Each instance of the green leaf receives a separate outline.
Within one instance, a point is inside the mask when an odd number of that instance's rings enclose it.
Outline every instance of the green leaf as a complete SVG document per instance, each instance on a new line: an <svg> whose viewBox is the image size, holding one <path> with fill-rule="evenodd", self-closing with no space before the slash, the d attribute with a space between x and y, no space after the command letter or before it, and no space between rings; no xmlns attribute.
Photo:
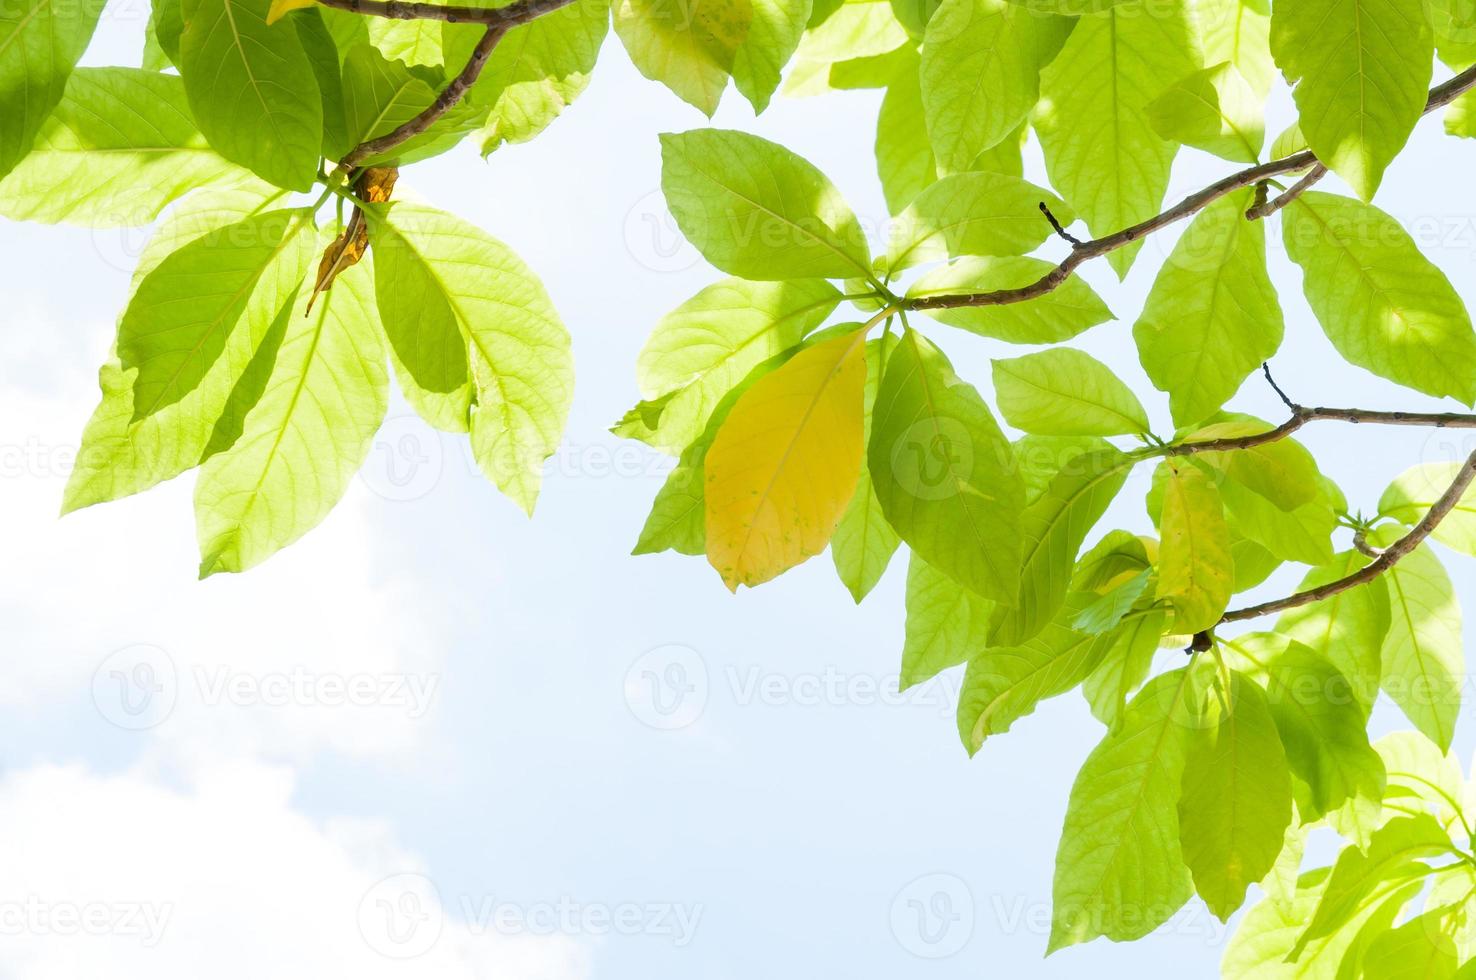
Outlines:
<svg viewBox="0 0 1476 980"><path fill-rule="evenodd" d="M1086 282L1073 275L1053 291L1024 302L971 308L931 309L921 311L943 323L985 336L1016 343L1044 344L1067 340L1095 325L1114 319L1112 313ZM907 289L908 298L1014 289L1033 284L1055 267L1050 263L1035 257L965 258L935 269L918 279Z"/></svg>
<svg viewBox="0 0 1476 980"><path fill-rule="evenodd" d="M979 155L1003 140L1024 121L1039 98L1039 71L1060 49L1071 23L1063 18L1040 14L1004 0L944 0L927 26L922 52L921 91L927 131L943 172L964 172Z"/></svg>
<svg viewBox="0 0 1476 980"><path fill-rule="evenodd" d="M1476 138L1476 93L1468 91L1452 102L1446 112L1444 125L1446 134L1459 137Z"/></svg>
<svg viewBox="0 0 1476 980"><path fill-rule="evenodd" d="M1384 762L1387 775L1385 795L1386 804L1403 802L1400 798L1420 800L1445 827L1465 819L1465 784L1460 763L1450 751L1442 753L1429 739L1417 732L1401 731L1384 736L1374 746Z"/></svg>
<svg viewBox="0 0 1476 980"><path fill-rule="evenodd" d="M1156 676L1128 706L1119 731L1104 738L1085 761L1073 785L1056 859L1053 920L1048 952L1102 935L1117 942L1143 937L1169 918L1192 894L1190 875L1183 862L1177 808L1189 737L1202 699L1200 673L1191 666Z"/></svg>
<svg viewBox="0 0 1476 980"><path fill-rule="evenodd" d="M1160 525L1162 537L1157 598L1170 602L1174 611L1173 632L1188 635L1212 628L1226 609L1233 587L1233 567L1230 552L1230 532L1215 484L1198 468L1189 464L1170 465Z"/></svg>
<svg viewBox="0 0 1476 980"><path fill-rule="evenodd" d="M1248 222L1242 215L1251 202L1250 191L1229 195L1211 204L1194 219L1159 272L1133 332L1143 367L1157 388L1170 394L1170 409L1177 426L1191 425L1210 416L1235 394L1247 376L1279 349L1283 334L1283 315L1268 275L1263 222Z"/></svg>
<svg viewBox="0 0 1476 980"><path fill-rule="evenodd" d="M428 19L401 20L370 16L366 25L371 43L387 60L399 62L407 67L422 66L440 68L445 62L442 22Z"/></svg>
<svg viewBox="0 0 1476 980"><path fill-rule="evenodd" d="M1469 405L1476 402L1476 336L1465 306L1445 275L1424 257L1401 226L1384 212L1349 198L1308 191L1282 211L1287 253L1304 269L1303 290L1326 335L1346 360L1379 376L1436 397L1453 396Z"/></svg>
<svg viewBox="0 0 1476 980"><path fill-rule="evenodd" d="M1209 66L1225 63L1232 65L1262 101L1269 93L1278 74L1269 48L1270 0L1205 0L1195 5L1194 12L1199 41L1204 50L1204 63ZM1272 158L1287 154L1273 153Z"/></svg>
<svg viewBox="0 0 1476 980"><path fill-rule="evenodd" d="M245 571L292 542L318 524L335 505L366 456L387 409L388 391L382 333L374 312L369 263L362 262L339 275L330 291L319 295L310 315L303 315L310 290L304 289L281 322L285 326L259 398L244 418L240 435L230 448L206 460L194 491L202 559L199 574Z"/></svg>
<svg viewBox="0 0 1476 980"><path fill-rule="evenodd" d="M915 554L910 557L906 585L906 610L905 635L899 689L904 690L930 679L943 670L963 663L987 645L987 626L992 603L969 591L951 577L933 568Z"/></svg>
<svg viewBox="0 0 1476 980"><path fill-rule="evenodd" d="M1038 206L1045 202L1064 225L1075 219L1066 205L1049 192L1019 178L991 172L969 172L944 177L922 190L899 216L891 231L887 265L894 272L922 263L958 256L1018 256L1035 248L1053 233Z"/></svg>
<svg viewBox="0 0 1476 980"><path fill-rule="evenodd" d="M1365 200L1371 199L1389 163L1403 146L1423 110L1432 73L1433 36L1423 4L1390 3L1383 0L1306 0L1274 6L1269 39L1274 58L1289 82L1297 84L1294 93L1302 129L1315 153Z"/></svg>
<svg viewBox="0 0 1476 980"><path fill-rule="evenodd" d="M1146 592L1152 578L1152 570L1145 567L1142 571L1111 589L1082 609L1070 623L1073 628L1094 635L1104 633L1113 628L1131 611L1133 607Z"/></svg>
<svg viewBox="0 0 1476 980"><path fill-rule="evenodd" d="M1342 808L1350 808L1367 823L1378 817L1385 781L1384 764L1368 742L1364 711L1349 681L1328 659L1288 637L1253 634L1224 642L1235 668L1249 672L1265 683L1268 699L1293 774L1298 778L1297 807L1305 823Z"/></svg>
<svg viewBox="0 0 1476 980"><path fill-rule="evenodd" d="M1276 622L1276 631L1298 641L1327 659L1349 680L1366 716L1371 709L1378 690L1381 671L1381 648L1390 626L1391 614L1388 588L1382 576L1363 585L1337 593L1323 600L1287 610ZM1337 555L1333 562L1312 569L1294 591L1303 592L1346 577L1368 564L1369 558L1351 550Z"/></svg>
<svg viewBox="0 0 1476 980"><path fill-rule="evenodd" d="M613 6L615 30L636 68L647 78L665 85L680 98L710 117L715 111L755 17L751 0L713 0L704 3L693 0L620 0Z"/></svg>
<svg viewBox="0 0 1476 980"><path fill-rule="evenodd" d="M810 0L751 0L752 18L745 36L735 51L731 71L735 87L751 104L756 114L764 111L780 82L782 69L796 51L811 12Z"/></svg>
<svg viewBox="0 0 1476 980"><path fill-rule="evenodd" d="M1084 681L1102 663L1118 637L1116 631L1094 636L1068 627L1088 597L1074 597L1064 610L1065 615L1019 646L989 646L971 652L958 702L957 719L960 736L971 757L989 736L1008 731L1014 721L1033 712L1039 702L1063 694Z"/></svg>
<svg viewBox="0 0 1476 980"><path fill-rule="evenodd" d="M1458 954L1455 941L1445 933L1443 924L1446 914L1443 910L1436 910L1411 919L1400 926L1382 933L1372 941L1363 957L1364 977L1378 977L1382 980L1450 980L1455 977L1458 966Z"/></svg>
<svg viewBox="0 0 1476 980"><path fill-rule="evenodd" d="M1019 582L1023 486L1012 465L1009 445L977 391L957 377L941 351L910 329L890 356L876 399L867 459L878 499L888 522L921 558L987 599L1012 602Z"/></svg>
<svg viewBox="0 0 1476 980"><path fill-rule="evenodd" d="M34 149L0 185L0 213L12 219L76 223L97 227L142 225L153 221L167 204L191 190L239 180L245 174L212 151L190 117L182 84L178 77L128 68L83 68L72 73L65 96L37 134ZM126 104L127 113L115 111Z"/></svg>
<svg viewBox="0 0 1476 980"><path fill-rule="evenodd" d="M1219 474L1264 497L1284 511L1294 511L1321 498L1321 477L1313 456L1293 439L1280 439L1272 442L1237 450L1207 450L1196 453L1195 458ZM1274 428L1261 420L1245 417L1210 424L1184 437L1184 443L1200 443L1226 438L1237 438L1266 432Z"/></svg>
<svg viewBox="0 0 1476 980"><path fill-rule="evenodd" d="M59 3L55 0L17 0L0 10L0 177L7 175L28 152L49 115L62 99L70 74L90 41L104 5L102 0Z"/></svg>
<svg viewBox="0 0 1476 980"><path fill-rule="evenodd" d="M1463 466L1459 462L1421 464L1400 475L1384 492L1379 501L1379 514L1411 526L1417 524L1453 482ZM1468 489L1431 533L1435 540L1465 554L1476 557L1476 490Z"/></svg>
<svg viewBox="0 0 1476 980"><path fill-rule="evenodd" d="M1338 522L1334 510L1324 501L1318 500L1286 513L1269 499L1234 480L1224 480L1218 487L1232 532L1237 533L1262 546L1279 559L1314 565L1328 564L1333 558L1331 536Z"/></svg>
<svg viewBox="0 0 1476 980"><path fill-rule="evenodd" d="M1171 86L1147 106L1147 115L1155 131L1166 140L1186 144L1235 162L1256 163L1264 138L1262 100L1233 64L1222 62L1211 67L1192 73Z"/></svg>
<svg viewBox="0 0 1476 980"><path fill-rule="evenodd" d="M1031 505L1045 494L1053 480L1066 468L1088 454L1114 449L1110 442L1099 437L1081 436L1046 436L1024 435L1012 444L1015 465L1024 484L1026 506Z"/></svg>
<svg viewBox="0 0 1476 980"><path fill-rule="evenodd" d="M1242 921L1232 938L1222 962L1222 976L1234 980L1342 980L1341 966L1345 958L1356 953L1355 944L1364 926L1388 927L1399 908L1421 892L1422 882L1384 882L1375 888L1366 904L1346 926L1308 945L1293 962L1288 956L1326 888L1329 868L1319 868L1302 875L1290 906L1267 898L1254 906Z"/></svg>
<svg viewBox="0 0 1476 980"><path fill-rule="evenodd" d="M141 282L119 323L117 351L124 372L132 371L133 422L152 416L187 398L200 385L232 344L232 338L243 318L256 320L255 341L293 295L306 266L313 238L309 214L304 210L277 210L236 223L190 243L168 257ZM258 288L271 297L263 320L258 315Z"/></svg>
<svg viewBox="0 0 1476 980"><path fill-rule="evenodd" d="M1449 748L1460 709L1464 659L1461 610L1452 585L1438 558L1423 544L1384 572L1392 609L1391 624L1383 644L1381 685L1408 718L1444 751Z"/></svg>
<svg viewBox="0 0 1476 980"><path fill-rule="evenodd" d="M1101 662L1083 682L1083 693L1089 704L1093 715L1113 732L1119 731L1128 698L1147 677L1167 620L1166 614L1160 610L1150 610L1127 620L1122 631L1114 635L1114 642Z"/></svg>
<svg viewBox="0 0 1476 980"><path fill-rule="evenodd" d="M336 160L347 154L353 146L347 135L344 108L341 54L333 35L322 16L322 10L315 6L292 17L291 26L295 28L314 72L321 98L323 121L321 152L326 160Z"/></svg>
<svg viewBox="0 0 1476 980"><path fill-rule="evenodd" d="M1380 883L1402 881L1423 877L1430 869L1418 859L1438 856L1454 851L1454 846L1446 833L1432 817L1423 814L1412 817L1396 817L1374 833L1366 852L1354 847L1344 848L1334 865L1326 887L1308 925L1293 948L1293 956L1301 952L1311 941L1328 935L1351 920Z"/></svg>
<svg viewBox="0 0 1476 980"><path fill-rule="evenodd" d="M222 156L249 169L275 185L304 192L314 185L323 133L323 108L315 73L296 30L288 20L268 28L265 17L271 0L189 0L181 43L180 70L194 117L212 147Z"/></svg>
<svg viewBox="0 0 1476 980"><path fill-rule="evenodd" d="M858 604L880 579L900 543L900 537L887 521L874 488L869 468L864 458L854 494L831 540L831 553L838 575ZM869 443L875 400L885 363L884 342L889 355L897 343L889 335L867 342L866 354L867 366L865 393L864 438Z"/></svg>
<svg viewBox="0 0 1476 980"><path fill-rule="evenodd" d="M464 373L460 358L467 358L474 397L469 417L472 449L480 468L501 490L530 514L538 493L544 461L555 451L571 404L573 376L569 337L539 280L508 247L460 218L423 206L401 202L372 215L371 241L377 258L375 285L379 309L391 345L413 376L414 386L459 402Z"/></svg>
<svg viewBox="0 0 1476 980"><path fill-rule="evenodd" d="M1231 552L1234 568L1234 592L1239 593L1244 592L1262 583L1281 565L1282 561L1258 543L1240 535L1232 528L1231 543Z"/></svg>
<svg viewBox="0 0 1476 980"><path fill-rule="evenodd" d="M878 171L889 213L895 215L902 211L919 193L938 178L937 165L926 130L916 56L912 56L889 80L879 111L874 148Z"/></svg>
<svg viewBox="0 0 1476 980"><path fill-rule="evenodd" d="M435 71L424 68L411 68L398 61L388 60L373 46L361 43L348 51L343 63L343 85L345 96L345 124L348 143L356 144L386 135L417 116L434 102L438 93ZM395 146L390 152L366 158L365 165L391 161L407 163L443 152L481 124L485 112L464 101L449 111L424 131Z"/></svg>
<svg viewBox="0 0 1476 980"><path fill-rule="evenodd" d="M783 351L794 347L832 312L842 297L833 286L821 279L756 282L733 278L711 284L661 319L648 338L638 359L637 374L642 396L651 401L670 394L652 431L638 437L658 448L678 451L701 433L713 408L733 386L756 366Z"/></svg>
<svg viewBox="0 0 1476 980"><path fill-rule="evenodd" d="M864 235L856 216L827 178L809 163L777 144L740 132L710 129L662 135L662 187L669 207L683 233L713 265L730 274L758 280L871 276L870 259Z"/></svg>
<svg viewBox="0 0 1476 980"><path fill-rule="evenodd" d="M874 76L878 67L901 48L914 46L905 28L897 19L890 0L847 0L824 6L825 15L818 20L814 15L792 61L783 91L793 97L819 94L834 88L857 87L879 87L891 73L891 65L884 67L880 82L867 78L841 79L847 69L861 69L861 76Z"/></svg>
<svg viewBox="0 0 1476 980"><path fill-rule="evenodd" d="M1231 672L1222 707L1214 695L1210 696L1211 711L1219 710L1212 723L1191 736L1178 812L1185 861L1192 874L1196 890L1216 916L1224 922L1243 904L1248 886L1265 877L1280 853L1292 814L1291 780L1286 758L1264 691L1240 672Z"/></svg>
<svg viewBox="0 0 1476 980"><path fill-rule="evenodd" d="M485 157L503 143L522 143L536 136L582 93L586 87L609 27L609 0L579 0L512 29L496 47L476 83L467 94L468 102L489 108L489 114L481 130L481 151Z"/></svg>
<svg viewBox="0 0 1476 980"><path fill-rule="evenodd" d="M1134 394L1107 367L1084 352L1068 348L1055 348L1017 358L993 360L993 379L999 410L1009 424L1027 432L1049 435L1130 435L1146 433L1150 428L1146 413Z"/></svg>
<svg viewBox="0 0 1476 980"><path fill-rule="evenodd" d="M1034 119L1052 184L1086 221L1093 234L1100 237L1146 219L1159 212L1177 147L1156 135L1147 116L1147 105L1173 82L1202 67L1183 6L1135 0L1081 17L1062 50L1041 75L1041 102ZM1123 277L1141 245L1136 244L1109 253L1109 263Z"/></svg>
<svg viewBox="0 0 1476 980"><path fill-rule="evenodd" d="M139 399L135 388L141 366L111 357L99 371L103 398L85 428L78 456L64 495L63 513L140 492L196 466L208 455L216 422L233 398L233 389L282 310L288 306L307 267L312 238L305 213L276 211L251 219L250 194L229 196L215 213L194 209L177 212L156 234L158 256L147 250L140 260L144 270L125 318L137 307L130 324L140 346L143 333L155 325L164 328L158 339L168 341L171 329L196 341L218 333L222 348L207 366L197 353L182 357L165 342L157 346L158 354L173 361L182 373L204 370L186 392L171 381L154 393L174 396L155 406ZM242 241L264 243L295 215L301 232L258 250L239 246ZM234 287L222 270L235 268L244 255L261 263L256 269L240 268ZM250 301L238 302L232 295L237 287L250 294ZM161 277L151 278L152 272L168 262ZM211 296L209 290L221 288L227 292Z"/></svg>
<svg viewBox="0 0 1476 980"><path fill-rule="evenodd" d="M1054 617L1066 598L1070 570L1085 539L1124 484L1134 459L1110 448L1073 458L1055 475L1044 494L1025 509L1022 521L1024 544L1022 569L1015 583L1017 593L1013 607L1002 606L995 612L993 642L1004 645L1018 645L1038 633Z"/></svg>

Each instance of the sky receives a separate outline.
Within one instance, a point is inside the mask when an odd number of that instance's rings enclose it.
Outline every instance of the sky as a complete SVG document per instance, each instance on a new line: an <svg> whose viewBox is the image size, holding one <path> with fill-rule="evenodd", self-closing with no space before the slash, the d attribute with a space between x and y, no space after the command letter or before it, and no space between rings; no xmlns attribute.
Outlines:
<svg viewBox="0 0 1476 980"><path fill-rule="evenodd" d="M959 669L897 696L905 557L858 608L820 556L760 589L731 595L700 558L628 555L670 460L606 431L637 397L633 365L645 336L663 313L718 277L678 235L659 195L659 134L707 125L700 114L636 72L611 36L588 91L539 139L481 160L470 145L402 173L400 187L470 220L513 247L541 277L572 335L578 380L571 419L531 521L476 473L463 438L432 432L397 397L361 475L321 527L255 571L198 582L189 475L129 499L58 518L61 493L145 232L6 224L0 230L7 309L0 336L0 748L0 978L503 978L507 980L710 980L828 976L938 978L1211 977L1227 934L1197 899L1148 940L1117 946L1101 940L1044 958L1055 848L1072 777L1103 731L1076 692L1048 702L968 760L952 720ZM1476 146L1447 138L1431 117L1389 171L1376 203L1400 219L1469 301L1476 298L1476 209L1467 180ZM713 124L755 132L789 147L824 169L879 237L886 217L871 153L879 92L777 100L760 119L730 90ZM1304 302L1276 231L1267 236L1288 334L1272 365L1300 403L1422 410L1440 405L1340 362ZM1305 429L1305 442L1356 505L1371 511L1386 483L1412 464L1465 457L1472 434L1326 426ZM1151 238L1123 284L1100 262L1082 271L1119 317L1076 341L1139 390L1158 431L1171 431L1166 404L1138 366L1130 328L1178 228ZM86 64L136 64L146 10L133 0L109 7ZM923 327L988 397L989 359L1021 351L936 324ZM1230 172L1231 164L1186 150L1174 170L1171 200ZM1141 467L1101 526L1147 530ZM1280 420L1275 398L1252 378L1231 407ZM1476 596L1472 561L1441 551L1462 597ZM1379 733L1409 726L1384 703L1373 718ZM1470 759L1474 733L1464 709L1455 752ZM1284 594L1298 576L1282 570L1256 596ZM1272 133L1290 119L1284 91L1273 109ZM1034 144L1027 177L1045 180ZM1326 862L1332 843L1319 838L1311 858Z"/></svg>

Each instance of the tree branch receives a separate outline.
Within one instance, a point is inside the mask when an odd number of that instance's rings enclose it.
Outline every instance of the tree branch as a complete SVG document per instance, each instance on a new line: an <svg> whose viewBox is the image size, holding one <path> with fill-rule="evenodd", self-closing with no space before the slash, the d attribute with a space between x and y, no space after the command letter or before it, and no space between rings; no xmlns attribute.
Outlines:
<svg viewBox="0 0 1476 980"><path fill-rule="evenodd" d="M459 102L478 78L499 41L509 30L567 5L574 0L519 0L506 6L495 8L479 8L448 6L402 0L318 0L322 5L353 12L398 19L429 19L457 23L482 23L488 27L474 48L466 64L425 110L385 135L361 143L340 160L337 171L347 174L369 159L385 153L425 131Z"/></svg>
<svg viewBox="0 0 1476 980"><path fill-rule="evenodd" d="M1250 619L1319 601L1369 582L1416 549L1455 507L1476 477L1476 451L1467 458L1450 485L1420 521L1406 534L1381 552L1367 565L1352 574L1324 585L1279 599L1227 612L1220 619L1221 624Z"/></svg>
<svg viewBox="0 0 1476 980"><path fill-rule="evenodd" d="M1353 408L1306 407L1293 404L1291 417L1279 425L1259 433L1151 447L1140 451L1144 457L1180 457L1206 452L1243 450L1278 441L1289 436L1309 423L1316 421L1338 421L1355 424L1373 424L1446 428L1476 428L1476 415L1455 413L1428 413L1370 410Z"/></svg>
<svg viewBox="0 0 1476 980"><path fill-rule="evenodd" d="M1328 174L1328 168L1319 162L1293 186L1272 200L1259 203L1247 210L1245 216L1249 220L1260 220L1278 211L1297 198L1304 192Z"/></svg>
<svg viewBox="0 0 1476 980"><path fill-rule="evenodd" d="M437 20L453 23L477 23L511 29L568 4L573 0L518 0L505 6L495 8L437 4L412 0L317 0L321 5L355 13L392 19L413 20L418 19Z"/></svg>
<svg viewBox="0 0 1476 980"><path fill-rule="evenodd" d="M1033 299L1055 290L1083 263L1131 244L1162 228L1193 215L1219 198L1272 177L1323 166L1311 150L1304 150L1284 158L1253 166L1230 175L1187 197L1173 207L1151 218L1107 236L1075 245L1068 256L1038 280L1026 286L971 294L950 294L915 298L907 301L907 308L922 310L1008 305ZM1447 104L1476 85L1476 65L1430 90L1424 114ZM1282 207L1313 182L1305 179L1265 207L1280 201Z"/></svg>

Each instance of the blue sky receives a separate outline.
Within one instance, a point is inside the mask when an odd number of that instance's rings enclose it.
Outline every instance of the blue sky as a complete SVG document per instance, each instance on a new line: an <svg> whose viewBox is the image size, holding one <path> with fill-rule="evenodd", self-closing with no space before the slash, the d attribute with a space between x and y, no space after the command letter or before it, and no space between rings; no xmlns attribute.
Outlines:
<svg viewBox="0 0 1476 980"><path fill-rule="evenodd" d="M142 233L4 225L8 314L0 331L0 475L1 743L0 976L564 978L722 980L760 976L1176 977L1212 975L1225 931L1196 900L1152 939L1119 947L1101 941L1044 959L1054 850L1072 777L1102 732L1075 692L1047 704L967 760L951 718L958 672L897 698L905 557L857 609L822 556L762 588L732 596L700 559L628 554L669 462L605 431L635 399L635 355L658 317L717 276L678 238L660 202L658 133L705 125L701 115L635 72L611 37L589 90L542 138L480 160L470 146L404 172L400 187L468 218L513 247L541 276L573 336L578 382L567 436L531 522L475 473L462 440L425 429L398 399L361 479L319 530L254 572L197 583L189 476L133 499L57 519L60 494ZM1403 221L1468 300L1476 297L1476 207L1460 179L1476 152L1427 119L1387 177L1377 203ZM731 91L713 124L750 130L789 146L827 172L878 236L886 219L871 152L878 93L777 100L758 120ZM1437 404L1341 363L1315 324L1275 231L1268 238L1288 334L1273 366L1293 397L1307 404L1423 409ZM1324 426L1303 439L1356 505L1372 510L1383 485L1412 464L1465 456L1473 436ZM1124 284L1102 263L1083 272L1119 316L1078 342L1134 384L1162 432L1168 408L1139 368L1129 329L1178 229L1150 240ZM87 62L132 63L145 16L136 4L111 8ZM960 373L988 394L988 359L1019 350L932 324ZM1173 199L1230 171L1230 164L1186 150L1174 170ZM1102 525L1145 529L1143 468ZM1233 407L1279 419L1278 403L1253 378ZM1471 562L1442 551L1463 596L1476 594ZM156 691L141 715L118 699L131 683ZM97 916L98 928L66 930L67 908ZM1406 726L1386 704L1374 717L1380 731ZM1455 751L1469 759L1473 733L1463 716ZM1261 590L1269 597L1296 585L1283 571ZM1271 132L1290 115L1277 103Z"/></svg>

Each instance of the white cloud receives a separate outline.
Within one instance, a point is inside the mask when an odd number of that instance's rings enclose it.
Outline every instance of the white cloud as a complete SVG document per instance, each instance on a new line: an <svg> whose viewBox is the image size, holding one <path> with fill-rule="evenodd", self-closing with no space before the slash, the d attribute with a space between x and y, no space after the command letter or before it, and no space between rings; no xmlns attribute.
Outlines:
<svg viewBox="0 0 1476 980"><path fill-rule="evenodd" d="M387 876L424 870L398 848L384 826L364 821L313 822L291 808L292 775L285 769L246 763L215 766L189 790L171 788L138 771L106 778L77 767L46 766L11 774L0 785L0 838L14 843L0 851L0 976L39 980L86 977L225 980L434 977L438 980L574 980L588 975L584 949L570 936L507 936L459 922L453 911L402 924L394 937L384 931L383 914L409 912L383 884Z"/></svg>

